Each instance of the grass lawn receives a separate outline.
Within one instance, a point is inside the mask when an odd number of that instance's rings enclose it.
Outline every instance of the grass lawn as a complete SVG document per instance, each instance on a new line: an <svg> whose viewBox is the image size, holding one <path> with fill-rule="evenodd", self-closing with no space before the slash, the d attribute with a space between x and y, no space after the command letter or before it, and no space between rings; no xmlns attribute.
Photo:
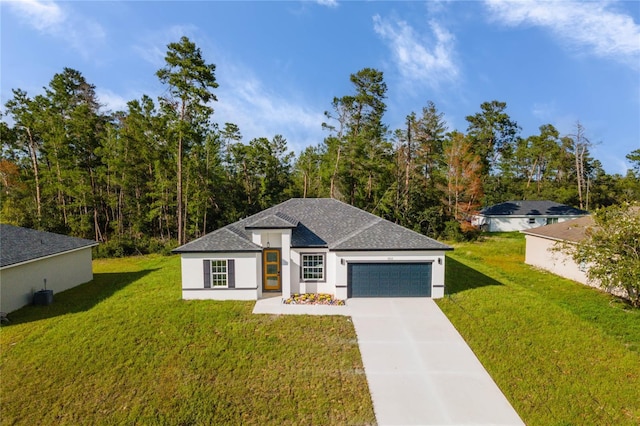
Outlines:
<svg viewBox="0 0 640 426"><path fill-rule="evenodd" d="M448 296L437 302L469 344L526 424L532 425L640 425L640 310L633 310L614 297L580 284L535 269L524 264L524 236L519 234L498 234L480 242L456 244L454 252L448 253L446 277Z"/></svg>
<svg viewBox="0 0 640 426"><path fill-rule="evenodd" d="M375 419L353 325L347 317L324 317L252 315L253 302L182 301L180 291L179 257L145 257L94 261L94 282L54 295L55 303L47 307L28 306L11 314L12 323L0 330L0 423L5 424L45 425L146 424L373 424Z"/></svg>

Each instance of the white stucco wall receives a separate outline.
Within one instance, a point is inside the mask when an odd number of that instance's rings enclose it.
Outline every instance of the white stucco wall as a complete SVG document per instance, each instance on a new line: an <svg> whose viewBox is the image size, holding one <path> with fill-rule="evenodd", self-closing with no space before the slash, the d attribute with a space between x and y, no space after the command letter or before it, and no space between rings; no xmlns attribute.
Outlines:
<svg viewBox="0 0 640 426"><path fill-rule="evenodd" d="M525 263L548 271L560 276L598 289L603 290L597 282L589 281L585 272L589 265L579 265L569 256L561 252L552 250L557 241L541 237L530 235L526 235L526 244ZM628 294L624 288L620 287L610 288L605 290L612 294L628 299Z"/></svg>
<svg viewBox="0 0 640 426"><path fill-rule="evenodd" d="M182 295L183 299L242 300L257 300L261 295L261 277L262 265L260 252L245 252L240 253L182 253L181 258L182 280ZM235 259L235 289L219 288L204 288L203 259Z"/></svg>
<svg viewBox="0 0 640 426"><path fill-rule="evenodd" d="M54 292L54 302L57 293L93 280L92 265L92 254L91 247L85 248L13 266L8 266L0 270L0 311L5 312L10 312L32 303L33 293L44 288L44 279L46 279L46 288ZM11 248L2 247L6 250Z"/></svg>
<svg viewBox="0 0 640 426"><path fill-rule="evenodd" d="M281 236L282 240L281 242L282 246L281 251L281 274L282 296L284 298L288 298L292 295L291 286L291 265L291 230L287 229L282 232Z"/></svg>
<svg viewBox="0 0 640 426"><path fill-rule="evenodd" d="M535 228L547 225L547 217L545 216L540 217L534 216L519 216L514 217L490 217L484 218L484 223L488 225L488 232L511 232ZM558 223L578 218L580 216L572 216L570 217L557 217ZM534 223L529 223L530 218L534 219Z"/></svg>
<svg viewBox="0 0 640 426"><path fill-rule="evenodd" d="M532 235L525 235L526 244L525 263L534 266L544 269L558 275L584 284L588 284L586 275L576 263L567 255L561 252L552 250L557 241Z"/></svg>
<svg viewBox="0 0 640 426"><path fill-rule="evenodd" d="M326 249L290 249L290 230L280 233L254 233L254 240L264 244L268 238L270 248L281 248L281 263L282 297L287 298L294 293L329 293L340 299L347 299L347 263L352 262L372 262L376 263L393 262L432 262L432 286L431 293L433 298L444 297L444 283L445 255L443 251L355 252L331 252ZM262 297L262 252L250 253L183 253L181 257L182 275L182 293L184 299L245 300L255 300ZM231 259L235 259L235 289L205 289L204 282L203 259ZM325 255L325 280L321 282L305 282L301 280L300 273L301 257L302 253L321 253Z"/></svg>
<svg viewBox="0 0 640 426"><path fill-rule="evenodd" d="M335 257L334 253L329 253L328 249L319 249L306 248L302 249L291 249L291 293L322 293L335 294L335 274L333 265L330 265L329 259L331 254ZM325 254L325 280L316 282L303 282L300 275L301 261L302 254Z"/></svg>

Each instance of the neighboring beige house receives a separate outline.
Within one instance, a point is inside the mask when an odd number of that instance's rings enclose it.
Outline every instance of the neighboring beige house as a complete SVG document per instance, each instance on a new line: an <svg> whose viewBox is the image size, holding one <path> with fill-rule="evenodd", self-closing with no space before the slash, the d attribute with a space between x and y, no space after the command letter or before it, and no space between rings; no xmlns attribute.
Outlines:
<svg viewBox="0 0 640 426"><path fill-rule="evenodd" d="M94 241L4 224L0 224L0 311L7 313L18 309L32 302L34 293L45 288L58 293L93 279L92 266L92 248L98 244Z"/></svg>
<svg viewBox="0 0 640 426"><path fill-rule="evenodd" d="M298 199L294 198L244 219L221 228L173 250L181 255L182 277L182 295L183 299L255 300L270 292L279 294L285 299L296 293L329 293L340 299L355 297L444 297L445 254L451 247L362 210L334 199Z"/></svg>
<svg viewBox="0 0 640 426"><path fill-rule="evenodd" d="M593 285L587 281L586 270L586 265L576 263L571 257L559 250L554 250L559 242L579 242L584 238L586 229L594 224L592 216L585 216L577 219L521 231L525 234L526 244L525 263L534 266L547 270L561 276L584 284Z"/></svg>
<svg viewBox="0 0 640 426"><path fill-rule="evenodd" d="M566 205L546 200L523 200L521 201L508 201L485 208L472 217L471 223L484 231L491 232L508 232L519 231L562 222L588 215L587 211L582 210Z"/></svg>

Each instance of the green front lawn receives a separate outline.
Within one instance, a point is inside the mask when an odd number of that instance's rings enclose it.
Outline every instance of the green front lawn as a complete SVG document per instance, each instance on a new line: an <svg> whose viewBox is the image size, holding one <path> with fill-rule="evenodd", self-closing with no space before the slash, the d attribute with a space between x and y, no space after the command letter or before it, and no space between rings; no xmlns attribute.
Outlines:
<svg viewBox="0 0 640 426"><path fill-rule="evenodd" d="M140 257L114 260L94 261L94 282L54 295L55 303L47 307L26 307L10 315L13 324L2 327L0 334L0 420L2 424L46 425L145 424L372 424L375 418L353 326L348 317L321 317L252 315L253 302L181 301L179 257Z"/></svg>
<svg viewBox="0 0 640 426"><path fill-rule="evenodd" d="M437 302L466 340L527 425L640 425L640 310L634 310L614 297L588 287L524 265L524 237L519 234L503 234L489 237L485 241L455 245L455 251L448 254L446 276L448 296Z"/></svg>
<svg viewBox="0 0 640 426"><path fill-rule="evenodd" d="M55 296L55 303L48 307L27 307L10 315L12 324L0 330L0 423L8 424L373 424L375 420L353 326L346 317L320 317L252 315L253 302L181 301L180 294L179 257L140 257L94 261L95 281ZM477 243L459 244L447 258L447 297L437 301L528 425L640 424L640 310L632 310L614 297L524 265L524 238L519 234L502 234Z"/></svg>

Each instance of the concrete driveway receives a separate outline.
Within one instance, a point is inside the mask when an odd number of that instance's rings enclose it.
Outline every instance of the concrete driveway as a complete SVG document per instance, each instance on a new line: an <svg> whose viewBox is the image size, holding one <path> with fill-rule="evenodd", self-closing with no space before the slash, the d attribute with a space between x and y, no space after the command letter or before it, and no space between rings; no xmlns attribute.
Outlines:
<svg viewBox="0 0 640 426"><path fill-rule="evenodd" d="M301 306L283 305L278 298L261 300L256 303L253 313L331 315L348 315L352 317L377 420L379 425L520 425L524 424L472 351L432 299L426 298L371 298L349 299L346 306Z"/></svg>
<svg viewBox="0 0 640 426"><path fill-rule="evenodd" d="M432 299L424 298L378 298L374 299L350 299L348 303L355 328L377 420L380 425L522 425L523 423L500 390L460 335Z"/></svg>

